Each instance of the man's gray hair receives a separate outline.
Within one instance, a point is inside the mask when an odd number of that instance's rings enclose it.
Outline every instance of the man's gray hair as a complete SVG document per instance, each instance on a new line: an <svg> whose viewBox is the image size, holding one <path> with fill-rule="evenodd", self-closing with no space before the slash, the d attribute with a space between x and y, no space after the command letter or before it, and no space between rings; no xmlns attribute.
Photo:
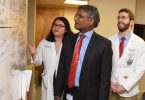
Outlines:
<svg viewBox="0 0 145 100"><path fill-rule="evenodd" d="M77 8L80 9L82 9L86 11L88 14L88 18L92 19L90 20L94 20L93 26L94 24L94 28L97 27L100 21L100 16L97 8L93 6L89 5L81 5Z"/></svg>

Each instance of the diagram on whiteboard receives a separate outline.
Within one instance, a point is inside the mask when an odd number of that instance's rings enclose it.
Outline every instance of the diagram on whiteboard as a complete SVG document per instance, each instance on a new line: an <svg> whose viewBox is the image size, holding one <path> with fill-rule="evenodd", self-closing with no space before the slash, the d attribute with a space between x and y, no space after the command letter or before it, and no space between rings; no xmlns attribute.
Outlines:
<svg viewBox="0 0 145 100"><path fill-rule="evenodd" d="M0 82L0 100L13 100L11 92L9 89L12 89L11 84L11 80L15 78L12 77L14 76L12 73L13 70L23 70L26 64L25 50L25 46L27 38L27 0L0 0L0 75L2 78Z"/></svg>

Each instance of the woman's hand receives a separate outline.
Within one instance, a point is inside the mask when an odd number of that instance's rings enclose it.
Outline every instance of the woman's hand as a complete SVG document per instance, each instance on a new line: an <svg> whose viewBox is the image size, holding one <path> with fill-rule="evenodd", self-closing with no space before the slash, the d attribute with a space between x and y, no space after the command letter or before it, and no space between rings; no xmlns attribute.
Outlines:
<svg viewBox="0 0 145 100"><path fill-rule="evenodd" d="M27 46L30 52L33 59L34 61L36 53L36 48L34 44L35 43L31 44L28 44Z"/></svg>

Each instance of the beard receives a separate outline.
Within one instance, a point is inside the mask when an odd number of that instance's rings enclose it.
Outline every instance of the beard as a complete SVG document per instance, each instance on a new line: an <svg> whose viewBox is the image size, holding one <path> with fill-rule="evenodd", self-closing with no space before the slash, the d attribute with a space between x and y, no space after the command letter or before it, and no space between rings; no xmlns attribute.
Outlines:
<svg viewBox="0 0 145 100"><path fill-rule="evenodd" d="M126 24L122 22L120 22L117 24L119 32L123 32L127 30L130 26L130 22Z"/></svg>

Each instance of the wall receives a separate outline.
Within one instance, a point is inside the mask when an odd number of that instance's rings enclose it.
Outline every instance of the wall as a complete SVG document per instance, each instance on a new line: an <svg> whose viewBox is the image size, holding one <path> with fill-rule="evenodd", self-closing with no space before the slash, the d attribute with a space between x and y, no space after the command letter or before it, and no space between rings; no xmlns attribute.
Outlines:
<svg viewBox="0 0 145 100"><path fill-rule="evenodd" d="M136 0L136 9L135 13L136 11L135 16L135 23L140 24L145 24L145 14L143 10L145 9L145 5L144 7L145 3L145 0ZM144 86L145 82L145 73L144 75L140 81L140 96L141 94L141 93L145 92L145 84ZM145 34L144 35L143 37L145 38ZM144 32L145 33L145 29Z"/></svg>
<svg viewBox="0 0 145 100"><path fill-rule="evenodd" d="M116 24L117 20L116 19L118 12L119 9L124 8L126 8L124 7L131 9L134 13L135 11L136 0L124 0L126 1L119 0L115 1L117 0L108 0L110 1L102 0L89 0L89 4L93 5L97 7L100 13L101 19L100 23L97 29L95 29L97 32L106 37L109 37L115 33L118 32L117 26Z"/></svg>
<svg viewBox="0 0 145 100"><path fill-rule="evenodd" d="M145 9L144 3L145 5L145 0L127 0L124 2L121 0L109 0L109 2L106 2L106 0L89 0L89 4L93 5L98 7L101 17L101 20L99 25L97 29L95 29L97 32L106 37L108 37L117 32L118 32L118 30L116 26L116 19L118 12L119 9L126 7L132 10L135 14L135 23L141 24L145 24L145 17L144 19L145 13L143 13L143 9ZM74 32L78 32L78 31L74 29L74 16L76 12L77 8L75 7L65 7L64 10L64 16L68 18L70 23L71 23L71 27ZM111 25L111 29L110 27Z"/></svg>
<svg viewBox="0 0 145 100"><path fill-rule="evenodd" d="M41 7L37 7L36 14L36 38L35 36L36 41L35 42L37 46L39 42L39 41L47 35L49 30L50 30L51 24L55 17L62 16L66 17L69 21L71 26L72 31L76 33L77 31L78 33L78 31L74 29L74 18L77 8L75 7L56 7L58 6L50 7L43 7L39 6Z"/></svg>
<svg viewBox="0 0 145 100"><path fill-rule="evenodd" d="M27 26L27 44L29 44L34 43L35 33L35 24L36 16L35 18L36 14L36 0L28 0L28 19L27 23L28 21ZM35 100L35 91L34 93L35 89L35 82L34 84L35 80L34 74L35 75L34 71L35 73L34 68L32 63L31 65L31 57L29 52L28 51L27 49L27 68L28 70L32 70L32 75L30 85L29 92L27 92L27 100Z"/></svg>
<svg viewBox="0 0 145 100"><path fill-rule="evenodd" d="M140 24L145 24L145 14L143 10L145 9L145 0L136 0L136 10L135 19L135 23Z"/></svg>
<svg viewBox="0 0 145 100"><path fill-rule="evenodd" d="M59 16L63 16L63 11L64 13L63 8L51 7L37 7L36 12L36 31L35 42L36 46L38 45L41 40L47 36L51 28L52 23L54 19L55 18Z"/></svg>
<svg viewBox="0 0 145 100"><path fill-rule="evenodd" d="M74 17L76 13L77 9L77 7L65 7L64 10L64 16L69 20L71 27L72 31L75 33L79 32L75 29L74 28Z"/></svg>
<svg viewBox="0 0 145 100"><path fill-rule="evenodd" d="M36 1L34 0L28 0L28 19L27 23L28 21L27 26L27 43L29 44L34 43L34 42L35 38L34 40L35 34L35 24L36 16L35 18L36 14ZM28 61L27 64L30 64L30 61L31 57L29 52L27 50L27 57Z"/></svg>

